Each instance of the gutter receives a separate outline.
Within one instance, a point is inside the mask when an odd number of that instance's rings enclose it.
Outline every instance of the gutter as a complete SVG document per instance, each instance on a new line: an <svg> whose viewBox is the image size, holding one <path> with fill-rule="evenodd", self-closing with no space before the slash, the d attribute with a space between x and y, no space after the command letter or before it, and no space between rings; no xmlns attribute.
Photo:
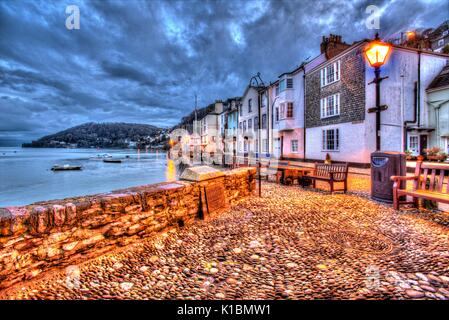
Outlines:
<svg viewBox="0 0 449 320"><path fill-rule="evenodd" d="M417 124L418 127L420 127L420 111L421 109L420 104L421 78L421 51L418 51L418 60L417 69L418 67L417 78L418 78L414 86L414 95L415 99L414 101L413 116L413 120L409 121L404 121L404 150L408 149L407 148L407 129L409 124Z"/></svg>

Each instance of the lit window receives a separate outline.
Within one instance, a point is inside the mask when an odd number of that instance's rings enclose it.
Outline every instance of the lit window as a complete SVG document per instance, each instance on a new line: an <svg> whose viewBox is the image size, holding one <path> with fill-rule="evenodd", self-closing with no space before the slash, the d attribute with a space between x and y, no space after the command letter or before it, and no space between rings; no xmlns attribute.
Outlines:
<svg viewBox="0 0 449 320"><path fill-rule="evenodd" d="M325 151L338 151L339 149L339 129L329 129L327 130L322 130L322 150Z"/></svg>
<svg viewBox="0 0 449 320"><path fill-rule="evenodd" d="M288 103L287 104L287 113L286 117L288 118L292 118L293 116L293 104L294 103L290 102Z"/></svg>
<svg viewBox="0 0 449 320"><path fill-rule="evenodd" d="M291 140L291 152L295 152L294 153L298 152L298 140Z"/></svg>
<svg viewBox="0 0 449 320"><path fill-rule="evenodd" d="M338 93L321 99L320 102L321 118L325 118L339 115L340 113L340 94Z"/></svg>
<svg viewBox="0 0 449 320"><path fill-rule="evenodd" d="M322 87L340 80L340 60L337 61L320 70L321 87Z"/></svg>

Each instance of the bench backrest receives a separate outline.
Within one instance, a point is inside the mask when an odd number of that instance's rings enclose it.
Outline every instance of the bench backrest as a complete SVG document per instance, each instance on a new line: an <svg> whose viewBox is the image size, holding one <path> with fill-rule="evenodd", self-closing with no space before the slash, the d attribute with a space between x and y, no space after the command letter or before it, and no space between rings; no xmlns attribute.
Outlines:
<svg viewBox="0 0 449 320"><path fill-rule="evenodd" d="M339 180L345 179L347 175L348 171L348 163L329 164L319 163L315 163L314 169L314 175L319 176L325 177L329 177L330 176L329 172L334 172L334 179Z"/></svg>
<svg viewBox="0 0 449 320"><path fill-rule="evenodd" d="M280 161L277 161L277 165L282 166L287 166L289 165L289 161L282 160L278 160Z"/></svg>
<svg viewBox="0 0 449 320"><path fill-rule="evenodd" d="M420 176L421 178L416 181L414 185L414 189L427 189L432 191L441 192L445 192L449 194L449 183L446 183L446 190L444 190L444 182L447 176L449 176L449 164L425 163L418 161L415 168L415 176Z"/></svg>

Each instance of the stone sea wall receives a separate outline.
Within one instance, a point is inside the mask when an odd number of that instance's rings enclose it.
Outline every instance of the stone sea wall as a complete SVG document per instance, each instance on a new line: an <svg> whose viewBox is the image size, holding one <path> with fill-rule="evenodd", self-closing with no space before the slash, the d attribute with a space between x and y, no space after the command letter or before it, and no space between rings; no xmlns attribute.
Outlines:
<svg viewBox="0 0 449 320"><path fill-rule="evenodd" d="M100 255L119 247L127 245L172 228L178 228L191 223L201 217L200 191L204 185L224 183L226 203L231 204L252 194L255 189L255 169L243 168L225 172L221 177L200 182L178 181L136 187L103 194L37 203L29 206L0 208L0 290L19 282L32 279L50 270L75 264Z"/></svg>

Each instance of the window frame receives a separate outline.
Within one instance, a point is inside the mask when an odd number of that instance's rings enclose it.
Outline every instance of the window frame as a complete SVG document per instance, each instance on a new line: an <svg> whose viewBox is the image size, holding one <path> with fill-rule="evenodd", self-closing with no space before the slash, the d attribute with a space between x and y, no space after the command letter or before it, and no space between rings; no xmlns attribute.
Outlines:
<svg viewBox="0 0 449 320"><path fill-rule="evenodd" d="M408 150L412 152L412 155L419 155L420 145L420 139L419 135L413 134L409 135L408 134L407 144ZM416 148L412 148L412 142L412 138L416 138L416 143ZM414 145L415 143L415 142L413 142Z"/></svg>
<svg viewBox="0 0 449 320"><path fill-rule="evenodd" d="M290 119L294 117L294 107L293 102L287 102L286 111L285 119L286 117L286 119Z"/></svg>
<svg viewBox="0 0 449 320"><path fill-rule="evenodd" d="M321 146L322 152L339 152L341 143L340 142L341 137L339 128L331 128L327 129L322 129L322 141ZM333 132L333 141L334 147L333 149L329 148L329 139L330 137L329 132Z"/></svg>
<svg viewBox="0 0 449 320"><path fill-rule="evenodd" d="M320 69L320 86L321 88L339 81L341 78L341 61L340 59ZM329 80L328 74L331 67L333 71L332 76L333 74L333 79Z"/></svg>
<svg viewBox="0 0 449 320"><path fill-rule="evenodd" d="M299 151L299 140L297 139L293 139L290 144L291 148L291 153L298 153ZM294 147L294 146L296 143L296 151Z"/></svg>
<svg viewBox="0 0 449 320"><path fill-rule="evenodd" d="M327 96L320 99L320 118L323 119L339 116L340 114L341 109L340 105L341 105L340 97L341 97L340 93L336 93ZM332 99L333 105L330 110L330 108L328 104L331 97ZM328 111L332 110L332 114Z"/></svg>

